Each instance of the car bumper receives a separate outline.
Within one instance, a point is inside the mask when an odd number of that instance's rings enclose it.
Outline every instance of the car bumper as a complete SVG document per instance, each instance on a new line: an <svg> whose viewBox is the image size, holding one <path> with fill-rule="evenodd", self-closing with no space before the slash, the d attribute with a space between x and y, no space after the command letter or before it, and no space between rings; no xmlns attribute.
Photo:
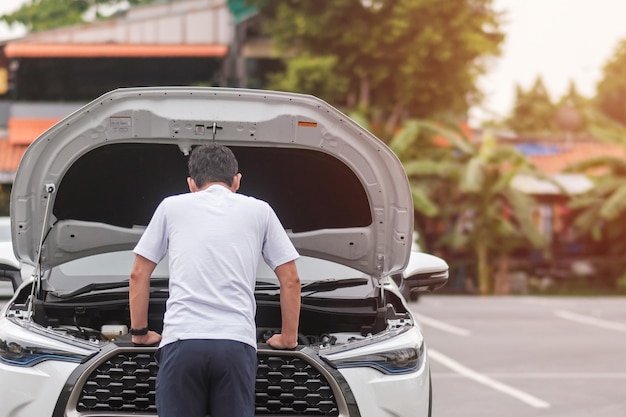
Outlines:
<svg viewBox="0 0 626 417"><path fill-rule="evenodd" d="M54 361L43 362L33 367L19 367L0 364L0 391L5 399L0 410L0 417L64 416L122 416L139 412L146 415L155 415L154 400L155 363L153 359L154 348L116 347L112 344L86 363L79 365L73 363ZM283 409L275 415L285 415L283 402L286 395L298 396L298 389L286 393L283 384L303 378L319 383L320 379L326 379L325 391L308 392L305 402L309 402L321 394L324 398L319 399L320 412L327 403L336 410L330 414L345 417L428 416L429 402L429 369L427 360L416 371L400 375L389 375L366 367L334 369L306 348L298 352L288 351L259 350L259 367L257 375L257 401L258 415L268 415ZM129 402L144 407L129 412L123 409L115 409L116 395L122 398L126 395L134 396ZM104 395L109 398L97 407L86 409L85 405ZM132 382L130 386L115 393L118 376L120 381ZM142 385L146 385L146 398L136 398ZM299 398L291 398L291 404L297 412ZM106 409L100 408L108 402L114 405ZM115 373L110 373L110 366L118 366ZM268 394L274 391L281 391L273 397ZM129 369L124 375L118 374L124 369ZM141 405L140 401L148 402L150 406ZM142 370L134 366L140 363ZM309 385L302 381L302 386Z"/></svg>
<svg viewBox="0 0 626 417"><path fill-rule="evenodd" d="M32 367L18 367L0 363L0 390L2 402L0 409L0 417L18 417L51 416L64 386L69 377L78 365L74 363L54 361L46 361Z"/></svg>
<svg viewBox="0 0 626 417"><path fill-rule="evenodd" d="M418 371L403 375L387 375L370 368L355 368L341 369L340 371L348 383L358 405L361 417L382 417L415 416L424 417L428 416L429 404L429 368L427 364Z"/></svg>

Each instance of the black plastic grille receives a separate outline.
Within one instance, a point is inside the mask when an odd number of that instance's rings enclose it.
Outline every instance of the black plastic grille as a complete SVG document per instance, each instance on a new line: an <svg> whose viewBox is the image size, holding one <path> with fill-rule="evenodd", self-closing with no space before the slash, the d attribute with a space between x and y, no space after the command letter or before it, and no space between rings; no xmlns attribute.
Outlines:
<svg viewBox="0 0 626 417"><path fill-rule="evenodd" d="M154 358L154 352L145 353L125 352L113 356L93 371L82 388L77 407L77 411L109 411L132 412L151 412L156 414L155 395L156 378L158 367Z"/></svg>
<svg viewBox="0 0 626 417"><path fill-rule="evenodd" d="M336 400L327 379L312 365L299 357L293 356L272 356L259 354L256 381L256 415L309 415L338 416L338 410Z"/></svg>
<svg viewBox="0 0 626 417"><path fill-rule="evenodd" d="M338 416L338 409L335 397L328 381L322 373L303 358L293 355L270 355L259 352L256 382L256 416L303 415ZM138 412L156 414L155 395L156 378L158 367L154 358L154 352L139 353L135 352L117 353L97 367L89 376L81 390L77 405L78 412L110 412L114 411L127 413Z"/></svg>

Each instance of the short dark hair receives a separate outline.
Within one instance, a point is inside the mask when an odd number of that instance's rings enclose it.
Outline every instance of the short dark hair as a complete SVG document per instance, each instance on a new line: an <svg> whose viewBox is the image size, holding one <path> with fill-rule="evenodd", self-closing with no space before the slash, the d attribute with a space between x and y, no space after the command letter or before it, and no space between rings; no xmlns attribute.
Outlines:
<svg viewBox="0 0 626 417"><path fill-rule="evenodd" d="M211 143L194 148L189 159L188 164L189 175L195 182L198 187L202 187L209 182L222 182L232 186L234 176L239 172L238 163L234 154L228 147L215 143Z"/></svg>

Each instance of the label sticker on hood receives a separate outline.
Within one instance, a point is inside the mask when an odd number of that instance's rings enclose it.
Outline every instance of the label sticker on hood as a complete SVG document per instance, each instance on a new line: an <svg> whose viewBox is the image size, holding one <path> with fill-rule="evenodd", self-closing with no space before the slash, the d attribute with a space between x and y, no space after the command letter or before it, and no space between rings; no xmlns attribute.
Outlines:
<svg viewBox="0 0 626 417"><path fill-rule="evenodd" d="M118 133L128 133L132 126L132 121L131 117L110 117L110 125L113 132Z"/></svg>

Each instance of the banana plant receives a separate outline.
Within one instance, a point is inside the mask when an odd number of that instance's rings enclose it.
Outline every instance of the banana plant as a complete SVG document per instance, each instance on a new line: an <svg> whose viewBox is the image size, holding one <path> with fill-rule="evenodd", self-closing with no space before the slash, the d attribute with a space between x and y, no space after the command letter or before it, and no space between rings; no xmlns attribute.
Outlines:
<svg viewBox="0 0 626 417"><path fill-rule="evenodd" d="M539 171L518 151L512 147L498 143L492 135L487 133L477 142L453 126L427 120L407 120L398 131L391 134L386 142L402 162L411 185L417 225L419 236L423 239L430 236L423 231L433 224L445 225L442 232L434 241L422 242L429 251L445 250L451 253L472 253L476 263L476 273L480 294L486 294L491 292L508 293L509 254L518 247L546 248L547 240L533 223L530 214L535 204L534 198L512 187L512 180L519 174L531 175L552 181ZM356 114L351 116L365 127L380 135L365 118ZM492 265L497 265L497 270L492 272Z"/></svg>
<svg viewBox="0 0 626 417"><path fill-rule="evenodd" d="M614 266L614 274L623 275L626 270L626 262L623 257L626 247L626 161L623 157L626 153L626 128L616 123L605 123L600 125L596 124L590 128L592 135L597 139L616 146L616 152L612 155L594 157L569 165L565 171L584 173L594 182L594 186L588 192L574 197L569 203L569 207L574 214L573 222L575 229L581 237L590 239Z"/></svg>

